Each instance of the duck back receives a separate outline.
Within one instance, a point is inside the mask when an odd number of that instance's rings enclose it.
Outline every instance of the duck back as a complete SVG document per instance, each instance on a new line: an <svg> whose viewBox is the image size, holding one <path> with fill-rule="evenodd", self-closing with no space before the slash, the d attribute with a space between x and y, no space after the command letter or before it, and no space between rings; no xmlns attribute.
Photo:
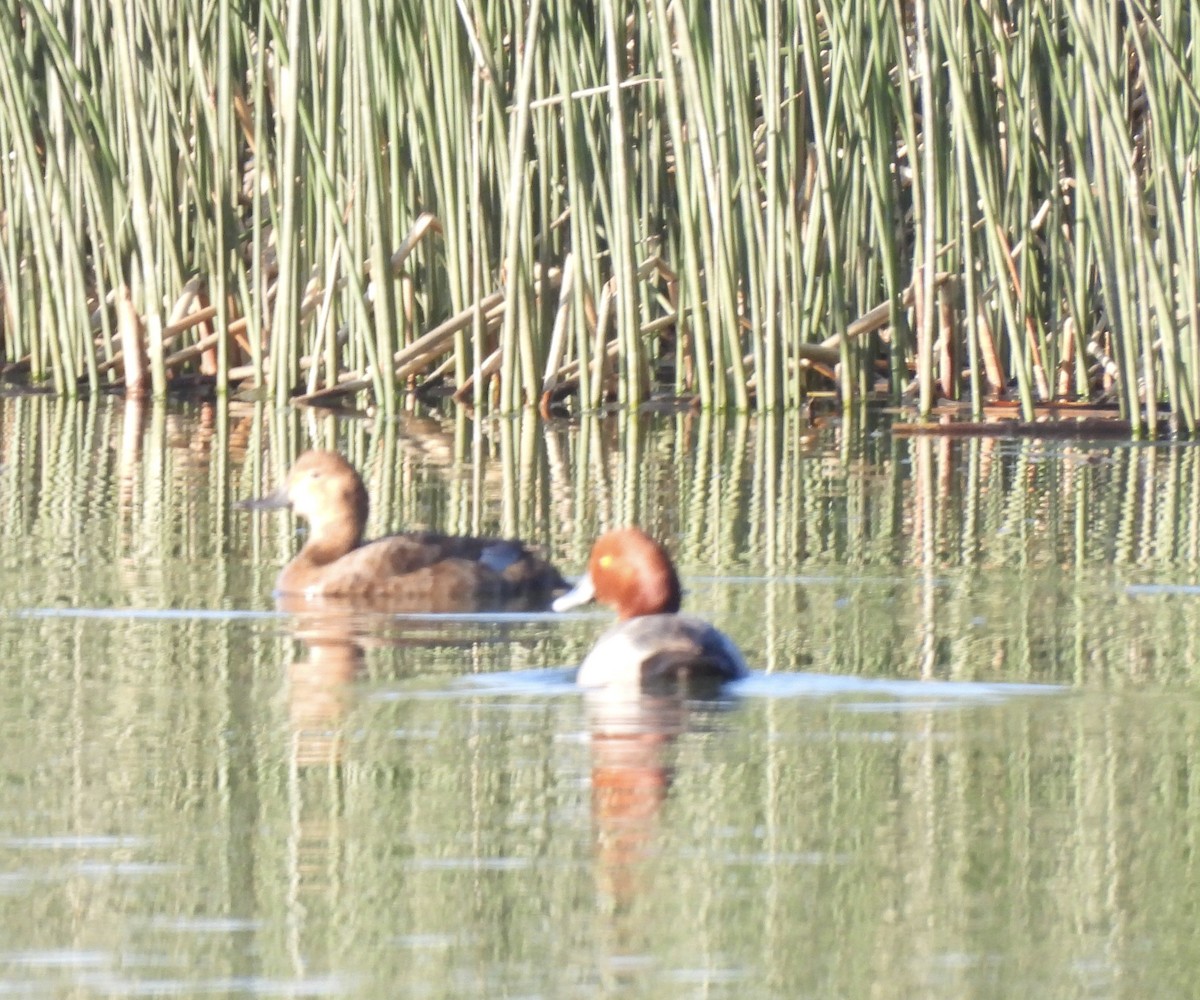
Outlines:
<svg viewBox="0 0 1200 1000"><path fill-rule="evenodd" d="M643 616L616 623L603 634L580 666L576 682L586 687L614 684L640 685L644 689L677 689L682 682L690 688L718 688L721 684L747 676L748 671L740 653L730 639L704 620L687 614L660 614Z"/></svg>
<svg viewBox="0 0 1200 1000"><path fill-rule="evenodd" d="M428 594L431 603L439 606L452 605L457 601L473 602L486 597L504 598L521 594L544 596L566 586L558 571L519 541L462 536L450 536L431 532L411 532L382 537L361 545L333 559L322 560L320 549L310 553L307 546L280 574L276 589L282 593L303 593L311 596L394 595L412 600Z"/></svg>

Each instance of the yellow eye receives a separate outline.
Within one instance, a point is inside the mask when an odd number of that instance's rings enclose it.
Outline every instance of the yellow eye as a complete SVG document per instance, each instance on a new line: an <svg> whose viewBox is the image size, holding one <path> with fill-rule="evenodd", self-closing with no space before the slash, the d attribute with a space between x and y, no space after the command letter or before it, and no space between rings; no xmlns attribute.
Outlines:
<svg viewBox="0 0 1200 1000"><path fill-rule="evenodd" d="M613 563L613 556L605 554L607 555L601 555L598 561L598 565L602 568L607 568Z"/></svg>

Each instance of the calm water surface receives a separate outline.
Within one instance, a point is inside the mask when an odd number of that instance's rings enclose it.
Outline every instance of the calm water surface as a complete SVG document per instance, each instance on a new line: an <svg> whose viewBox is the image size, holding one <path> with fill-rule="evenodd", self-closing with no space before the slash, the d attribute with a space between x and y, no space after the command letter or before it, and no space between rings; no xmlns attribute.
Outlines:
<svg viewBox="0 0 1200 1000"><path fill-rule="evenodd" d="M0 995L37 996L1054 997L1191 996L1200 968L1194 929L1199 800L1200 454L1194 447L1064 442L909 441L875 428L676 416L567 425L422 417L385 425L244 408L125 411L120 403L0 398ZM636 520L676 551L692 608L722 626L741 646L757 673L719 704L585 699L568 672L608 620L604 613L431 616L276 612L270 581L298 540L290 518L237 513L231 502L263 491L311 443L340 448L364 470L374 499L373 532L406 525L525 534L574 574L599 529Z"/></svg>

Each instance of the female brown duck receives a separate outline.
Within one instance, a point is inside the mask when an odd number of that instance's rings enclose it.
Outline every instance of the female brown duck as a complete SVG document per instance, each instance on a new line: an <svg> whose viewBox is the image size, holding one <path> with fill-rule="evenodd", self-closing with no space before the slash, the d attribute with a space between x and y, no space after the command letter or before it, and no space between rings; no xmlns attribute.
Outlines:
<svg viewBox="0 0 1200 1000"><path fill-rule="evenodd" d="M362 480L354 468L336 452L313 450L300 455L280 488L267 497L243 502L243 508L262 509L289 506L310 525L308 538L298 554L281 571L276 583L276 594L310 597L361 597L373 600L395 599L411 609L452 610L516 598L543 599L566 585L557 571L518 540L450 536L429 532L407 532L364 542L362 536L368 513L368 496Z"/></svg>

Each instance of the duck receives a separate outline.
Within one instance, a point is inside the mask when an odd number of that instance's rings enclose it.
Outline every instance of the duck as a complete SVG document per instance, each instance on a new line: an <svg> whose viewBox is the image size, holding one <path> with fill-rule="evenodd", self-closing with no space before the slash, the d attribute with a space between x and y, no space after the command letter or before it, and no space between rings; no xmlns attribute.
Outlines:
<svg viewBox="0 0 1200 1000"><path fill-rule="evenodd" d="M607 531L594 542L586 571L573 588L553 601L552 609L559 613L594 601L616 609L618 620L598 640L579 667L575 681L580 687L655 690L676 688L681 682L690 688L719 689L721 685L748 676L749 671L738 648L729 637L699 617L681 613L682 590L675 567L663 546L640 528L628 527Z"/></svg>
<svg viewBox="0 0 1200 1000"><path fill-rule="evenodd" d="M289 507L309 525L308 537L296 556L282 568L275 583L275 597L294 607L299 600L329 599L344 608L364 601L373 610L383 605L406 611L453 611L507 605L518 599L525 606L540 603L543 608L551 595L568 587L557 570L522 541L502 538L453 536L427 531L404 532L366 541L362 540L369 509L368 493L357 470L338 452L312 449L298 456L280 487L267 496L240 502L242 509L257 510Z"/></svg>

